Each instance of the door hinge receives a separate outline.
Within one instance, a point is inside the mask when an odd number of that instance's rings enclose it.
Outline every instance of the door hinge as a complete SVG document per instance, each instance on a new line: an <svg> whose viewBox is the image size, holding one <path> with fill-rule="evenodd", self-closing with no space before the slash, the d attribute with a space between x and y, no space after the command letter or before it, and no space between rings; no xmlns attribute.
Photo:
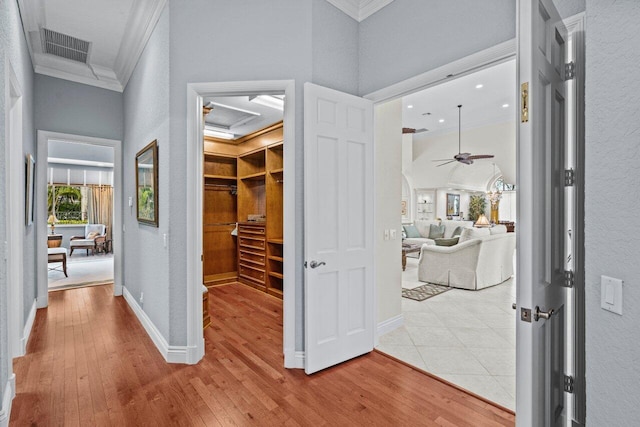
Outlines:
<svg viewBox="0 0 640 427"><path fill-rule="evenodd" d="M308 264L306 260L304 263L304 268L307 268L308 266Z"/></svg>
<svg viewBox="0 0 640 427"><path fill-rule="evenodd" d="M568 375L564 375L564 384L563 388L565 392L569 393L573 393L574 391L574 379L573 377Z"/></svg>
<svg viewBox="0 0 640 427"><path fill-rule="evenodd" d="M564 172L564 176L565 186L574 186L575 182L575 172L572 168L570 169L566 169Z"/></svg>
<svg viewBox="0 0 640 427"><path fill-rule="evenodd" d="M573 288L575 284L575 279L574 272L571 270L565 270L563 276L563 280L562 282L563 286L569 288Z"/></svg>
<svg viewBox="0 0 640 427"><path fill-rule="evenodd" d="M574 79L575 77L575 64L572 60L571 62L565 64L565 81Z"/></svg>

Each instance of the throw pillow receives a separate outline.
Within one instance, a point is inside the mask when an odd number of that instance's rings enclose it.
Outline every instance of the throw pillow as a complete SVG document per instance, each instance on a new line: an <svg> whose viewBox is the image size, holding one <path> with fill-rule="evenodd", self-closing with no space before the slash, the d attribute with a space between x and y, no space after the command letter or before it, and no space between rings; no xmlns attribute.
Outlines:
<svg viewBox="0 0 640 427"><path fill-rule="evenodd" d="M455 228L452 234L452 237L460 236L461 235L464 228L465 227L459 226Z"/></svg>
<svg viewBox="0 0 640 427"><path fill-rule="evenodd" d="M100 234L97 232L92 232L88 233L88 234L86 238L89 239L94 239Z"/></svg>
<svg viewBox="0 0 640 427"><path fill-rule="evenodd" d="M421 237L419 232L415 225L404 225L403 228L406 234L407 239L408 238L419 238Z"/></svg>
<svg viewBox="0 0 640 427"><path fill-rule="evenodd" d="M453 246L457 244L459 240L459 236L455 236L457 237L449 238L441 238L435 239L435 242L436 246Z"/></svg>
<svg viewBox="0 0 640 427"><path fill-rule="evenodd" d="M435 239L442 238L444 237L445 227L444 225L439 225L431 224L429 229L429 233L428 238L431 239Z"/></svg>
<svg viewBox="0 0 640 427"><path fill-rule="evenodd" d="M490 232L488 228L465 228L460 236L459 243L461 243L469 240L476 239L490 235Z"/></svg>

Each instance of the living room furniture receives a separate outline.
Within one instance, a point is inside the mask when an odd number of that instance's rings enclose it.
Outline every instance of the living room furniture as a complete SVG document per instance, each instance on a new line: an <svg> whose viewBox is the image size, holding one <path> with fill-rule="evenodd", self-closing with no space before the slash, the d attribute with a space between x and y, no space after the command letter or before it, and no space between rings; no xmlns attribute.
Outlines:
<svg viewBox="0 0 640 427"><path fill-rule="evenodd" d="M435 245L435 239L429 237L430 225L444 225L444 234L441 238L451 238L458 227L464 228L473 227L473 221L441 220L416 220L413 224L419 233L419 237L408 237L404 239L403 243L416 244L421 245L425 244L430 245Z"/></svg>
<svg viewBox="0 0 640 427"><path fill-rule="evenodd" d="M419 253L421 249L421 245L419 244L411 244L403 243L402 248L402 270L405 271L406 269L407 254L414 253Z"/></svg>
<svg viewBox="0 0 640 427"><path fill-rule="evenodd" d="M48 250L48 263L62 263L62 270L65 276L68 277L66 268L67 254L67 249L62 247L49 247ZM58 267L52 267L48 270L54 270Z"/></svg>
<svg viewBox="0 0 640 427"><path fill-rule="evenodd" d="M465 229L458 244L450 247L430 245L422 245L418 269L418 280L425 282L432 283L464 289L477 290L502 283L510 278L514 274L513 263L513 256L515 249L516 237L514 233L507 233L505 226L499 225L492 228L473 228Z"/></svg>
<svg viewBox="0 0 640 427"><path fill-rule="evenodd" d="M48 237L48 241L47 242L48 248L56 248L61 246L62 242L63 235L59 234L48 234L47 237Z"/></svg>
<svg viewBox="0 0 640 427"><path fill-rule="evenodd" d="M103 245L106 239L106 226L103 224L86 224L83 236L72 236L70 239L70 250L69 257L73 254L74 249L86 249L88 257L89 251L90 249L93 255L95 253L97 243Z"/></svg>

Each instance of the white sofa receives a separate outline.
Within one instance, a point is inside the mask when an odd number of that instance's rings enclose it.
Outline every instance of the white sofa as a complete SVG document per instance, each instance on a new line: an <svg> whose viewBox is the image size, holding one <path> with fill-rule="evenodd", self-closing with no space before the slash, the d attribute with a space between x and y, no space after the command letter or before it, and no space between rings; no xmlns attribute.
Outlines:
<svg viewBox="0 0 640 427"><path fill-rule="evenodd" d="M428 238L431 224L439 225L440 224L445 226L444 238L451 238L456 228L459 227L467 228L473 226L474 222L472 221L442 220L416 220L414 224L419 232L421 237L417 238L417 237L410 238L408 237L403 240L403 243L425 245L423 244L431 245L435 245L435 240Z"/></svg>
<svg viewBox="0 0 640 427"><path fill-rule="evenodd" d="M507 233L504 225L498 225L492 228L476 229L470 228L463 231L458 244L450 247L430 245L422 245L419 261L418 277L420 281L464 289L476 290L499 284L509 279L514 274L513 263L513 256L515 248L515 233Z"/></svg>

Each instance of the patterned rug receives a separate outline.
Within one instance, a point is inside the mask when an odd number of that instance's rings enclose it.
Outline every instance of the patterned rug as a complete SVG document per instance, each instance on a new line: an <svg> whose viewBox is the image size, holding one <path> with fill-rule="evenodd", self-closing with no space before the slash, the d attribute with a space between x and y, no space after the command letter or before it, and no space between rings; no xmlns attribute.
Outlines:
<svg viewBox="0 0 640 427"><path fill-rule="evenodd" d="M450 287L428 283L425 284L412 289L402 288L402 297L412 299L418 301L422 301L437 295L445 292L451 289Z"/></svg>

